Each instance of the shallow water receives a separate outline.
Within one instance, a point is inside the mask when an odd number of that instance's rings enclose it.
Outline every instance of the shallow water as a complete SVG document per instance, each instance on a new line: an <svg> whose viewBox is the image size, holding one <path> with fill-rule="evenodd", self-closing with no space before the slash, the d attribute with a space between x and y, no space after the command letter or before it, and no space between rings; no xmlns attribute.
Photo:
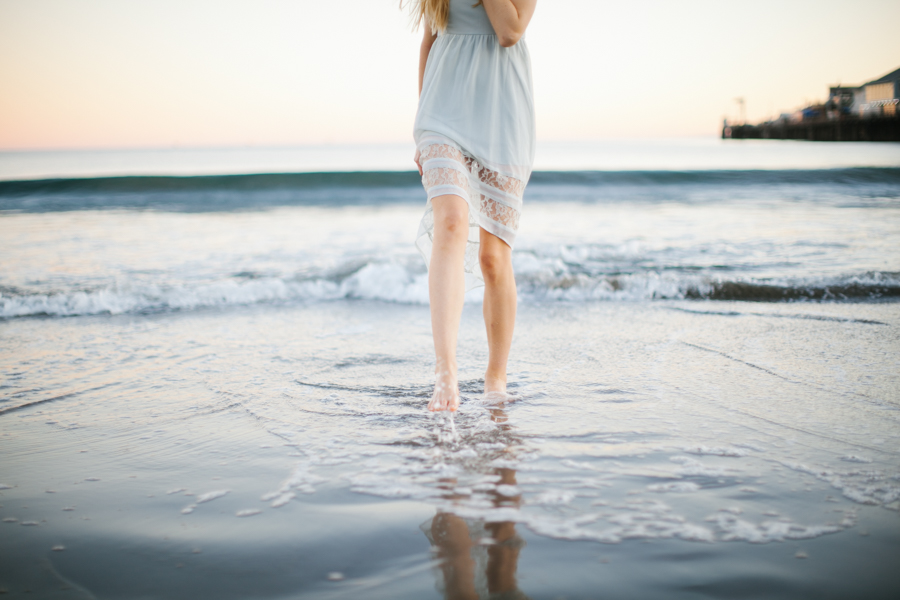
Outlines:
<svg viewBox="0 0 900 600"><path fill-rule="evenodd" d="M808 597L833 585L886 598L898 590L893 567L900 542L900 444L897 335L900 313L896 304L601 303L521 306L511 376L514 402L487 406L480 400L479 369L486 359L478 306L467 307L460 336L464 404L453 420L426 412L431 364L427 307L342 300L337 303L137 316L15 320L4 324L4 396L27 407L2 413L3 499L4 554L27 547L0 575L10 589L23 585L26 572L37 587L67 581L100 597L190 596L198 585L219 585L218 597L343 597L365 590L368 597L432 597L444 589L510 580L530 597L593 597L637 589L643 597L737 596ZM474 565L459 582L450 567L460 558L459 539ZM229 564L248 578L242 585L208 583L215 573L230 583ZM107 555L120 577L86 563ZM864 579L852 554L866 556ZM648 579L642 564L661 569Z"/></svg>

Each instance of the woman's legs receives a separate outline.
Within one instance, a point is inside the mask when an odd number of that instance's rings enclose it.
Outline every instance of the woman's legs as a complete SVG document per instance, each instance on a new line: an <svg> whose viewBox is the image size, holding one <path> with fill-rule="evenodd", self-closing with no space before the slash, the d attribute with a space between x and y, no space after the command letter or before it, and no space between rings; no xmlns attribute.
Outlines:
<svg viewBox="0 0 900 600"><path fill-rule="evenodd" d="M479 257L481 269L485 282L483 310L489 348L489 361L485 376L485 393L497 392L506 393L507 365L512 341L516 312L516 288L511 259L511 248L500 238L481 229L480 236Z"/></svg>
<svg viewBox="0 0 900 600"><path fill-rule="evenodd" d="M435 372L436 377L434 395L428 407L431 411L447 410L455 411L459 404L456 352L458 334L465 293L465 278L464 267L465 249L468 238L468 205L464 199L455 195L443 195L432 199L434 222L433 244L429 272L429 296L436 361Z"/></svg>

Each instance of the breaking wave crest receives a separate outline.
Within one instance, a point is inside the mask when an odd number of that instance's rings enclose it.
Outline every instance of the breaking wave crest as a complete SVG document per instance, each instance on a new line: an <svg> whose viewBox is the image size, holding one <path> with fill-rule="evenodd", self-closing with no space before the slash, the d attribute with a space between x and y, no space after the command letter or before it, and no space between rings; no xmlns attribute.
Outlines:
<svg viewBox="0 0 900 600"><path fill-rule="evenodd" d="M258 277L242 272L222 281L168 285L148 284L122 285L91 289L37 293L11 288L0 290L0 318L47 316L54 317L112 314L136 314L256 305L345 300L369 300L424 305L428 303L427 275L419 263L409 266L395 262L369 262L355 269L346 269L341 273L299 277ZM517 269L517 277L520 299L525 302L563 301L572 302L609 301L698 300L771 302L798 301L880 301L900 298L900 273L869 272L832 279L767 281L721 280L698 274L648 272L616 275L550 274L540 269ZM482 292L477 289L469 294L469 301L479 301Z"/></svg>

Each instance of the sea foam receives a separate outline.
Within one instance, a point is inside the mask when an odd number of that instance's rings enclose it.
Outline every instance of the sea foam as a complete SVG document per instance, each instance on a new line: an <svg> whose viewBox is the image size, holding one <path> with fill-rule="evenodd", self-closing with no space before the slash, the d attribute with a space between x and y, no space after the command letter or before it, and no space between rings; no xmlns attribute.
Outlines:
<svg viewBox="0 0 900 600"><path fill-rule="evenodd" d="M428 304L427 274L417 265L412 267L398 262L371 262L344 279L322 277L294 278L270 277L246 280L230 279L210 283L170 285L144 284L124 285L93 290L49 293L0 292L0 318L39 316L64 317L87 315L137 314L272 304L282 304L344 300L365 300L424 305ZM756 301L823 300L874 300L900 296L900 275L889 273L865 273L846 277L762 282L715 280L705 276L649 273L625 275L574 275L553 271L550 258L538 267L533 257L517 262L532 263L532 267L516 269L520 300L527 302L588 302L618 300L629 301L703 299ZM467 301L480 302L483 288L477 288L467 295Z"/></svg>

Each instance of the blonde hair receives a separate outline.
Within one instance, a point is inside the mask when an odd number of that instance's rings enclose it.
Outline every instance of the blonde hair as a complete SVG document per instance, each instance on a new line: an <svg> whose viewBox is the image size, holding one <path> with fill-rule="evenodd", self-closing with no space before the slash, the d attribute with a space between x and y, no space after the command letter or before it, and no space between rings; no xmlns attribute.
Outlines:
<svg viewBox="0 0 900 600"><path fill-rule="evenodd" d="M449 18L449 8L450 0L405 0L401 0L400 4L401 8L406 4L410 9L411 19L416 29L424 20L425 26L430 27L433 34L445 30L447 26ZM483 4L483 0L479 0L473 7L476 7Z"/></svg>

